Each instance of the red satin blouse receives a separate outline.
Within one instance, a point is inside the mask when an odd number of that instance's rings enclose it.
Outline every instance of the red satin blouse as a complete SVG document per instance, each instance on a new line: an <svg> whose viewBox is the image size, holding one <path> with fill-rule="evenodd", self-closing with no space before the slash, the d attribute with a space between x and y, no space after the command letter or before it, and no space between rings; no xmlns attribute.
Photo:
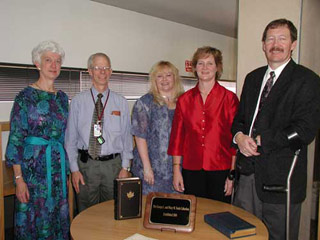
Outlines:
<svg viewBox="0 0 320 240"><path fill-rule="evenodd" d="M179 156L183 156L183 168L189 170L199 170L203 169L209 171L230 169L232 160L232 156L236 153L235 149L231 147L232 139L231 128L233 120L238 108L239 101L236 95L232 92L226 89L216 82L210 93L208 95L204 104L199 91L198 84L193 88L181 95L178 100L173 121L168 151L168 155Z"/></svg>

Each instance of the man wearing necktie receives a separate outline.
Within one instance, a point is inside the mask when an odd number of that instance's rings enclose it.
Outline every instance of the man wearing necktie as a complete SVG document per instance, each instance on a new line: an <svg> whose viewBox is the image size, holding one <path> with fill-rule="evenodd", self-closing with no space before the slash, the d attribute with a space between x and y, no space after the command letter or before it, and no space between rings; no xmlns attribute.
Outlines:
<svg viewBox="0 0 320 240"><path fill-rule="evenodd" d="M307 166L307 146L314 138L320 122L320 78L312 71L294 62L290 57L297 44L297 30L290 20L278 19L269 23L263 32L262 44L268 65L257 69L249 73L246 77L241 96L239 110L232 125L233 142L238 146L237 163L237 170L239 174L238 187L235 194L234 204L251 212L264 221L269 231L269 239L285 239L286 233L286 193L264 191L264 186L276 185L286 186L286 181L295 151L295 143L299 142L300 154L291 181L290 235L290 239L298 239L301 204L306 196ZM295 141L291 141L292 133L296 137Z"/></svg>
<svg viewBox="0 0 320 240"><path fill-rule="evenodd" d="M77 194L78 209L81 211L95 204L108 200L113 199L113 180L116 178L122 178L129 177L130 161L132 158L132 137L130 133L130 115L127 100L122 96L112 91L108 87L109 79L112 73L111 64L109 57L103 53L97 53L90 56L88 60L88 70L92 80L92 87L88 90L80 93L72 99L70 107L68 122L65 141L65 147L68 154L72 176L72 182Z"/></svg>

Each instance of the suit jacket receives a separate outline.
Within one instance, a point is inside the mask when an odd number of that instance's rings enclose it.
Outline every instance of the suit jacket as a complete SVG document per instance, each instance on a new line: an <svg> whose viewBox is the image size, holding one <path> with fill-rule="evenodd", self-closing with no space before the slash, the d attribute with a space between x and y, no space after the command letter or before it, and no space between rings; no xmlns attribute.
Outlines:
<svg viewBox="0 0 320 240"><path fill-rule="evenodd" d="M281 185L286 186L286 181L294 155L294 150L290 149L289 141L287 137L288 130L297 132L302 141L303 145L291 180L291 201L294 203L300 203L305 199L306 193L307 169L307 146L314 138L320 122L320 77L310 70L290 60L279 76L272 89L259 114L259 121L255 125L258 133L261 135L261 148L259 157L246 157L238 151L237 160L237 169L243 174L254 172L256 185L257 195L261 201L271 203L286 203L286 193L281 193L269 192L263 191L263 185ZM257 103L264 75L267 69L267 65L255 70L247 75L244 84L240 102L239 110L234 119L232 130L233 137L239 130L248 135Z"/></svg>

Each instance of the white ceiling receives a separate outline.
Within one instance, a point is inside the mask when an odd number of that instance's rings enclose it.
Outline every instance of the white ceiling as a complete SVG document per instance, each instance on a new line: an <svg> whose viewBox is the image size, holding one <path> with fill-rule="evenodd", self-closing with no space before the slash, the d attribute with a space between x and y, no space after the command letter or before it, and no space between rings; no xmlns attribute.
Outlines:
<svg viewBox="0 0 320 240"><path fill-rule="evenodd" d="M236 38L237 36L238 0L91 0L94 1L120 8L133 11L144 14L179 23L216 33Z"/></svg>

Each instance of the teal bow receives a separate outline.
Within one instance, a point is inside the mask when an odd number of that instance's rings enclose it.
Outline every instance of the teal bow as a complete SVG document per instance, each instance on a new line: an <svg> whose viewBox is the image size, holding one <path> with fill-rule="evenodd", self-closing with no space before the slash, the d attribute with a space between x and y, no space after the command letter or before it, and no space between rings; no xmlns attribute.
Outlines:
<svg viewBox="0 0 320 240"><path fill-rule="evenodd" d="M51 188L52 184L52 180L51 173L52 175L51 162L51 158L52 146L58 146L60 155L61 173L62 177L62 181L63 197L66 198L66 174L65 167L66 169L65 158L65 151L62 144L58 141L54 139L47 140L40 137L30 136L25 139L26 144L35 145L47 145L46 150L46 159L47 177L48 197L49 199L51 196L52 189Z"/></svg>

